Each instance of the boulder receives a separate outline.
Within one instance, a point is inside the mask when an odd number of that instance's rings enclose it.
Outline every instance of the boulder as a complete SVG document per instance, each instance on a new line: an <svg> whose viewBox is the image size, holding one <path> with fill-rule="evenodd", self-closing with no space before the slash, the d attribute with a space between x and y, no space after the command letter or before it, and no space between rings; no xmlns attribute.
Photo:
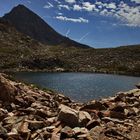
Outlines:
<svg viewBox="0 0 140 140"><path fill-rule="evenodd" d="M81 108L80 110L85 110L83 111L91 112L93 110L106 110L106 108L101 102L97 101L91 101L93 102L89 103Z"/></svg>
<svg viewBox="0 0 140 140"><path fill-rule="evenodd" d="M0 121L1 121L5 118L8 113L7 111L1 108L0 109Z"/></svg>
<svg viewBox="0 0 140 140"><path fill-rule="evenodd" d="M88 123L86 127L88 130L89 130L97 126L100 126L100 122L96 120L92 120L89 122Z"/></svg>
<svg viewBox="0 0 140 140"><path fill-rule="evenodd" d="M101 139L101 137L100 136L103 131L103 127L99 126L97 126L93 128L89 131L89 135L91 139L96 140Z"/></svg>
<svg viewBox="0 0 140 140"><path fill-rule="evenodd" d="M35 114L40 117L45 118L47 117L47 112L45 110L41 109L37 109Z"/></svg>
<svg viewBox="0 0 140 140"><path fill-rule="evenodd" d="M79 112L75 110L70 108L70 107L64 105L60 105L59 107L60 111L58 115L58 120L60 120L63 124L64 122L67 126L74 127L75 127L79 125L78 113Z"/></svg>
<svg viewBox="0 0 140 140"><path fill-rule="evenodd" d="M140 97L140 89L137 89L134 93L135 98L136 97Z"/></svg>
<svg viewBox="0 0 140 140"><path fill-rule="evenodd" d="M44 122L42 121L28 121L29 123L29 129L33 131L38 130L36 129L40 129L44 127Z"/></svg>
<svg viewBox="0 0 140 140"><path fill-rule="evenodd" d="M136 84L136 86L139 90L140 88L140 83Z"/></svg>
<svg viewBox="0 0 140 140"><path fill-rule="evenodd" d="M125 109L125 115L128 117L132 116L136 116L139 110L136 108L135 107L131 108ZM133 110L133 108L134 108L134 109Z"/></svg>
<svg viewBox="0 0 140 140"><path fill-rule="evenodd" d="M26 120L25 122L25 119L24 119L19 127L18 132L21 134L27 134L31 131L28 129L29 124Z"/></svg>
<svg viewBox="0 0 140 140"><path fill-rule="evenodd" d="M73 130L76 136L80 135L81 134L87 134L88 132L88 130L84 127L79 128L81 127L76 127L74 128L73 129Z"/></svg>
<svg viewBox="0 0 140 140"><path fill-rule="evenodd" d="M113 107L110 109L112 111L124 113L124 107L119 105L117 105Z"/></svg>
<svg viewBox="0 0 140 140"><path fill-rule="evenodd" d="M24 100L30 105L36 101L32 96L26 96L25 95Z"/></svg>
<svg viewBox="0 0 140 140"><path fill-rule="evenodd" d="M86 126L89 121L91 121L91 117L89 113L84 111L80 111L79 114L79 122L80 126L84 126L82 127Z"/></svg>
<svg viewBox="0 0 140 140"><path fill-rule="evenodd" d="M114 118L118 119L123 120L126 118L125 114L121 112L111 111L110 112L110 116L108 117L113 118Z"/></svg>
<svg viewBox="0 0 140 140"><path fill-rule="evenodd" d="M52 134L51 139L49 140L60 140L60 134Z"/></svg>
<svg viewBox="0 0 140 140"><path fill-rule="evenodd" d="M17 88L13 85L12 81L8 80L4 77L3 78L2 74L0 74L0 99L7 102L14 102L15 98L15 96L16 96L18 92Z"/></svg>
<svg viewBox="0 0 140 140"><path fill-rule="evenodd" d="M74 132L70 127L66 126L61 130L61 134L60 139L71 138L76 134Z"/></svg>
<svg viewBox="0 0 140 140"><path fill-rule="evenodd" d="M0 138L6 138L7 136L7 131L0 123Z"/></svg>

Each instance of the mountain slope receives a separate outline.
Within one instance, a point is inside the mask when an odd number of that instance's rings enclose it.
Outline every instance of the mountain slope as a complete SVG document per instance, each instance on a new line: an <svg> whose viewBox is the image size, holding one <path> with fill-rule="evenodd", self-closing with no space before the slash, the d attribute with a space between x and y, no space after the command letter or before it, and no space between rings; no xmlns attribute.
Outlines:
<svg viewBox="0 0 140 140"><path fill-rule="evenodd" d="M65 46L70 47L70 46L86 48L89 47L89 46L81 44L63 36L58 33L51 27L42 19L36 14L23 5L18 5L18 6L13 8L10 13L7 14L2 18L9 21L14 25L17 30L33 38L34 39L46 44L50 45L54 45L63 44Z"/></svg>
<svg viewBox="0 0 140 140"><path fill-rule="evenodd" d="M140 75L140 45L127 46L123 47L114 48L100 49L87 48L73 47L64 47L61 45L46 47L46 45L42 44L28 36L16 30L14 26L13 26L8 22L0 18L0 71L12 70L16 71L18 70L23 71L21 70L27 71L31 70L36 71L40 70L43 71L59 71L82 72L92 72L113 73L137 75Z"/></svg>
<svg viewBox="0 0 140 140"><path fill-rule="evenodd" d="M6 21L0 20L0 61L0 70L22 70L26 71L30 70L61 71L87 72L97 72L116 73L138 75L140 75L140 45L132 46L128 46L116 48L104 49L98 49L86 48L88 49L83 48L69 47L55 46L47 47L34 40L27 36L19 32L10 24Z"/></svg>
<svg viewBox="0 0 140 140"><path fill-rule="evenodd" d="M20 65L21 61L25 59L30 56L30 57L40 50L41 49L45 48L44 47L42 44L33 39L28 36L26 36L23 34L19 32L8 22L0 18L0 68L2 69L14 68L16 67L17 69Z"/></svg>

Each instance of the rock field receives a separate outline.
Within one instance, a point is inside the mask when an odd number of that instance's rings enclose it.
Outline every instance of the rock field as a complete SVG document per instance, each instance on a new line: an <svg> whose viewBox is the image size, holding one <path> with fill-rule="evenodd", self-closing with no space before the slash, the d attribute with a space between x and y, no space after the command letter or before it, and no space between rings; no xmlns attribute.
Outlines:
<svg viewBox="0 0 140 140"><path fill-rule="evenodd" d="M114 97L109 97L104 99L98 100L93 100L87 103L77 103L68 98L61 94L54 93L53 91L47 91L41 90L31 85L25 85L25 84L9 80L9 76L4 74L0 74L0 140L140 140L140 88L139 83L136 89L131 90L127 92L121 92L117 93Z"/></svg>

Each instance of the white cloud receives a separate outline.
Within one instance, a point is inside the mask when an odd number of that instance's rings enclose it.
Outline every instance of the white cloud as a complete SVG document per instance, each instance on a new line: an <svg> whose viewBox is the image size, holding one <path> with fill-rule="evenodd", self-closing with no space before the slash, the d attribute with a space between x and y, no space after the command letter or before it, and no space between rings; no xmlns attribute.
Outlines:
<svg viewBox="0 0 140 140"><path fill-rule="evenodd" d="M111 16L115 17L121 21L122 23L122 25L133 26L139 26L140 28L140 6L132 6L132 5L130 6L129 4L122 1L117 5L114 3L108 3L110 4L100 2L96 2L95 5L99 6L100 4L101 8L99 9L101 9L99 13L102 15L107 16ZM130 0L132 1L139 2L140 0Z"/></svg>
<svg viewBox="0 0 140 140"><path fill-rule="evenodd" d="M54 7L53 4L52 5L49 1L46 6L45 4L43 8L50 9L48 8L53 8Z"/></svg>
<svg viewBox="0 0 140 140"><path fill-rule="evenodd" d="M110 3L109 5L108 3L108 8L112 9L116 9L117 8L115 3Z"/></svg>
<svg viewBox="0 0 140 140"><path fill-rule="evenodd" d="M123 22L128 26L139 26L140 28L140 6L130 6L126 3L122 2L118 5L118 9L114 15L115 16Z"/></svg>
<svg viewBox="0 0 140 140"><path fill-rule="evenodd" d="M95 5L90 3L91 2L85 2L81 3L83 4L82 10L83 9L87 11L93 11L95 9Z"/></svg>
<svg viewBox="0 0 140 140"><path fill-rule="evenodd" d="M60 13L56 13L59 15L63 15L63 13L59 12Z"/></svg>
<svg viewBox="0 0 140 140"><path fill-rule="evenodd" d="M118 2L120 3L112 2L103 2L100 0L94 2L90 2L86 1L86 2L82 0L81 1L71 0L65 0L66 3L64 4L58 4L58 8L61 9L63 8L70 11L72 8L75 11L84 11L92 13L98 13L103 16L111 16L117 18L123 24L121 25L134 26L139 26L140 28L140 5L138 5L140 2L140 0L129 0L134 3L131 5L130 3L123 1ZM85 22L78 18L78 20L76 19L64 17L59 17L57 18L62 18L60 19L76 22ZM50 7L51 7L50 3L49 6ZM61 16L63 15L58 15ZM58 0L54 0L56 1Z"/></svg>
<svg viewBox="0 0 140 140"><path fill-rule="evenodd" d="M96 5L89 2L82 2L82 5L75 4L73 7L74 12L75 11L79 11L83 10L86 11L91 12L95 10L96 11L97 10L95 6Z"/></svg>
<svg viewBox="0 0 140 140"><path fill-rule="evenodd" d="M78 23L88 23L89 21L88 20L81 17L77 18L74 18L62 16L56 16L55 18L59 20L66 21L68 21Z"/></svg>
<svg viewBox="0 0 140 140"><path fill-rule="evenodd" d="M58 5L58 7L61 11L62 8L69 10L70 10L70 7L67 5L60 5L62 4Z"/></svg>
<svg viewBox="0 0 140 140"><path fill-rule="evenodd" d="M64 1L71 4L77 2L74 0L66 0Z"/></svg>
<svg viewBox="0 0 140 140"><path fill-rule="evenodd" d="M106 15L107 17L108 13L108 10L107 9L103 9L100 13L102 15Z"/></svg>
<svg viewBox="0 0 140 140"><path fill-rule="evenodd" d="M108 3L99 2L99 1L94 4L100 9L104 8L106 9L110 8L108 9L116 9L117 8L116 3L112 2Z"/></svg>
<svg viewBox="0 0 140 140"><path fill-rule="evenodd" d="M73 7L73 10L77 11L81 11L82 9L83 8L79 5L75 4Z"/></svg>

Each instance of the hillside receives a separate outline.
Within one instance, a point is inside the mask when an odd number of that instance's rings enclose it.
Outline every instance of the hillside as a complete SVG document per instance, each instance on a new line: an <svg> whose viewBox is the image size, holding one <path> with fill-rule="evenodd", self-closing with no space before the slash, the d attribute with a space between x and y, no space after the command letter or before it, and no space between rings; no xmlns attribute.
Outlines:
<svg viewBox="0 0 140 140"><path fill-rule="evenodd" d="M20 63L22 59L23 61L26 57L34 55L40 48L43 49L43 45L37 41L36 41L28 36L24 35L16 30L9 22L5 21L2 19L0 19L0 61L1 59L0 68L2 69L6 69L11 68L11 69L16 67L20 67Z"/></svg>
<svg viewBox="0 0 140 140"><path fill-rule="evenodd" d="M123 73L121 74L127 73L136 74L140 74L140 45L136 45L138 46L131 46L114 48L102 49L83 49L71 48L69 49L61 47L62 48L55 48L57 47L51 48L48 50L58 58L59 58L63 61L68 63L71 67L68 69L71 71L80 71L93 72L118 73Z"/></svg>
<svg viewBox="0 0 140 140"><path fill-rule="evenodd" d="M61 35L58 33L42 19L36 14L29 9L23 5L19 5L15 7L10 12L3 17L1 17L5 20L11 21L9 22L20 32L25 34L36 40L37 40L42 43L49 45L56 45L60 44L66 47L72 47L89 48L89 46L81 44L70 39Z"/></svg>
<svg viewBox="0 0 140 140"><path fill-rule="evenodd" d="M97 72L112 73L116 73L136 75L140 75L140 45L114 48L106 49L95 49L89 48L87 49L72 47L69 48L60 46L55 46L47 47L36 41L28 36L23 35L23 34L18 32L11 24L6 21L0 20L0 57L1 61L0 66L0 70L22 70L26 71L30 70L57 71L63 71L86 72Z"/></svg>

